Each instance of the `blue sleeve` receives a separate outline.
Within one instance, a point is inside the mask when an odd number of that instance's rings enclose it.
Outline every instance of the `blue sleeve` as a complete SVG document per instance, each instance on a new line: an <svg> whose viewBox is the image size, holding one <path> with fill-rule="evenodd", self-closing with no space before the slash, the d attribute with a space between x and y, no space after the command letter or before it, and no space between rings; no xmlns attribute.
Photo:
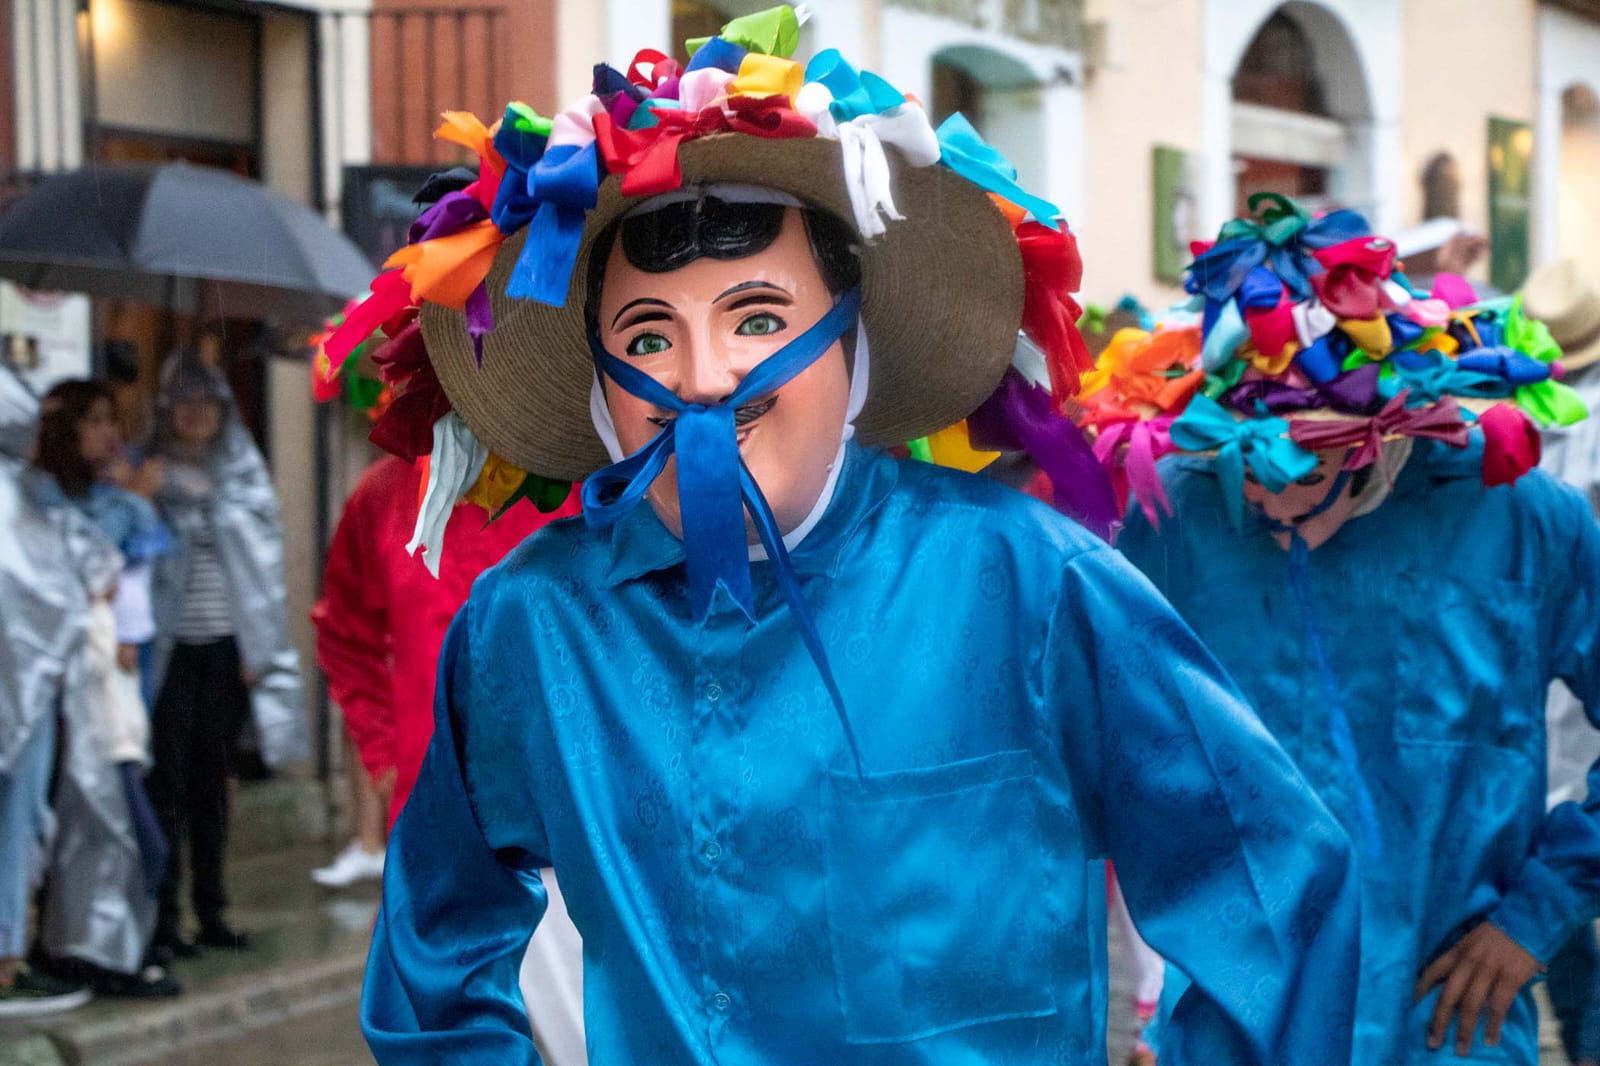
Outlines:
<svg viewBox="0 0 1600 1066"><path fill-rule="evenodd" d="M1550 810L1535 840L1533 853L1523 862L1489 919L1542 962L1547 963L1579 926L1600 914L1600 764L1598 760L1588 772L1588 795L1583 803L1564 802ZM1560 502L1571 506L1570 527L1574 532L1571 548L1557 554L1546 569L1554 612L1547 640L1553 674L1564 682L1582 704L1590 722L1600 729L1600 527L1576 494L1562 490Z"/></svg>
<svg viewBox="0 0 1600 1066"><path fill-rule="evenodd" d="M1093 708L1065 708L1065 748L1074 780L1092 791L1082 801L1101 848L1113 862L1139 932L1153 948L1193 979L1163 1036L1162 1066L1222 1063L1346 1064L1350 1061L1359 955L1359 886L1347 836L1243 700L1220 666L1149 583L1113 551L1097 548L1071 562L1049 637L1046 692L1092 692Z"/></svg>
<svg viewBox="0 0 1600 1066"><path fill-rule="evenodd" d="M537 869L545 861L519 845L494 846L495 832L486 833L473 786L480 781L486 792L498 782L518 779L513 766L494 766L494 756L515 750L481 734L503 717L477 680L472 638L473 600L451 625L441 656L436 693L434 733L418 779L391 836L384 875L383 898L370 950L361 1004L362 1027L376 1060L383 1066L442 1064L539 1064L518 984L519 965L547 903ZM499 803L493 812L524 827L536 817L526 809L505 811Z"/></svg>

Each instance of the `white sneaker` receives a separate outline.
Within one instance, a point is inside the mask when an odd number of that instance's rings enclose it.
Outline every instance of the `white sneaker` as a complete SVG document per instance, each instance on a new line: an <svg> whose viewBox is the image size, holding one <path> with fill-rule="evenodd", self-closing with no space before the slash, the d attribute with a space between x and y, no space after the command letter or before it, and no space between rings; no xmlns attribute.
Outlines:
<svg viewBox="0 0 1600 1066"><path fill-rule="evenodd" d="M367 853L357 841L353 841L327 866L312 871L311 877L315 883L324 887L347 887L360 881L381 879L384 867L385 852Z"/></svg>

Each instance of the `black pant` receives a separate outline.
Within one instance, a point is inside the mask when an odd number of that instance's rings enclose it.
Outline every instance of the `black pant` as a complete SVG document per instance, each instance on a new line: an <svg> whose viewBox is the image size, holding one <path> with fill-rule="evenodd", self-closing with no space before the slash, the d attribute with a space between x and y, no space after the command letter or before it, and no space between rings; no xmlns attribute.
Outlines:
<svg viewBox="0 0 1600 1066"><path fill-rule="evenodd" d="M228 786L233 745L249 705L249 695L241 676L241 665L235 641L230 637L204 644L176 644L156 704L153 721L154 764L147 782L149 797L171 846L171 863L161 889L157 941L176 939L180 927L179 884L181 880L183 841L188 840L192 864L192 903L202 926L220 922L227 903L223 882L223 859L229 819Z"/></svg>

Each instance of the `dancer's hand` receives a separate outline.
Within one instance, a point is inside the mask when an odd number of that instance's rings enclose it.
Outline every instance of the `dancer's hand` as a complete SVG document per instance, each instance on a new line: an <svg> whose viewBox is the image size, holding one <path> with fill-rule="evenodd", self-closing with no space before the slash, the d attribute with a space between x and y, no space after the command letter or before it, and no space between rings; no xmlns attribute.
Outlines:
<svg viewBox="0 0 1600 1066"><path fill-rule="evenodd" d="M1497 1047L1506 1016L1520 990L1542 969L1539 961L1499 928L1484 920L1425 970L1415 987L1415 1002L1420 1002L1435 985L1444 984L1428 1028L1428 1046L1435 1051L1443 1045L1453 1017L1458 1014L1455 1048L1457 1056L1467 1056L1481 1015L1487 1010L1485 1025L1485 1044Z"/></svg>
<svg viewBox="0 0 1600 1066"><path fill-rule="evenodd" d="M124 673L134 673L139 667L139 649L137 645L128 643L120 643L118 647L116 657L117 666Z"/></svg>

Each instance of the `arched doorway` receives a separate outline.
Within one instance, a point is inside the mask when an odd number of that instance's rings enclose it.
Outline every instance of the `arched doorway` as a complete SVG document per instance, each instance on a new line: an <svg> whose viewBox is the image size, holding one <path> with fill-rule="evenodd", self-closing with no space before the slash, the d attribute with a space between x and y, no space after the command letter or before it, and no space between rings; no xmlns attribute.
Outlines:
<svg viewBox="0 0 1600 1066"><path fill-rule="evenodd" d="M1593 273L1600 274L1600 96L1588 85L1572 85L1561 93L1561 122L1557 209L1559 221L1558 250L1560 255L1575 258Z"/></svg>
<svg viewBox="0 0 1600 1066"><path fill-rule="evenodd" d="M960 45L942 49L933 55L931 75L931 117L936 126L951 114L960 111L989 143L1005 155L1018 169L1020 181L1027 188L1046 188L1048 174L1046 114L1042 83L1030 67L1014 57L984 46Z"/></svg>
<svg viewBox="0 0 1600 1066"><path fill-rule="evenodd" d="M1294 196L1313 208L1347 206L1370 211L1373 206L1371 112L1362 59L1346 27L1332 12L1316 4L1297 0L1279 6L1262 22L1232 72L1230 121L1234 180L1233 210L1244 213L1249 195L1267 190Z"/></svg>

